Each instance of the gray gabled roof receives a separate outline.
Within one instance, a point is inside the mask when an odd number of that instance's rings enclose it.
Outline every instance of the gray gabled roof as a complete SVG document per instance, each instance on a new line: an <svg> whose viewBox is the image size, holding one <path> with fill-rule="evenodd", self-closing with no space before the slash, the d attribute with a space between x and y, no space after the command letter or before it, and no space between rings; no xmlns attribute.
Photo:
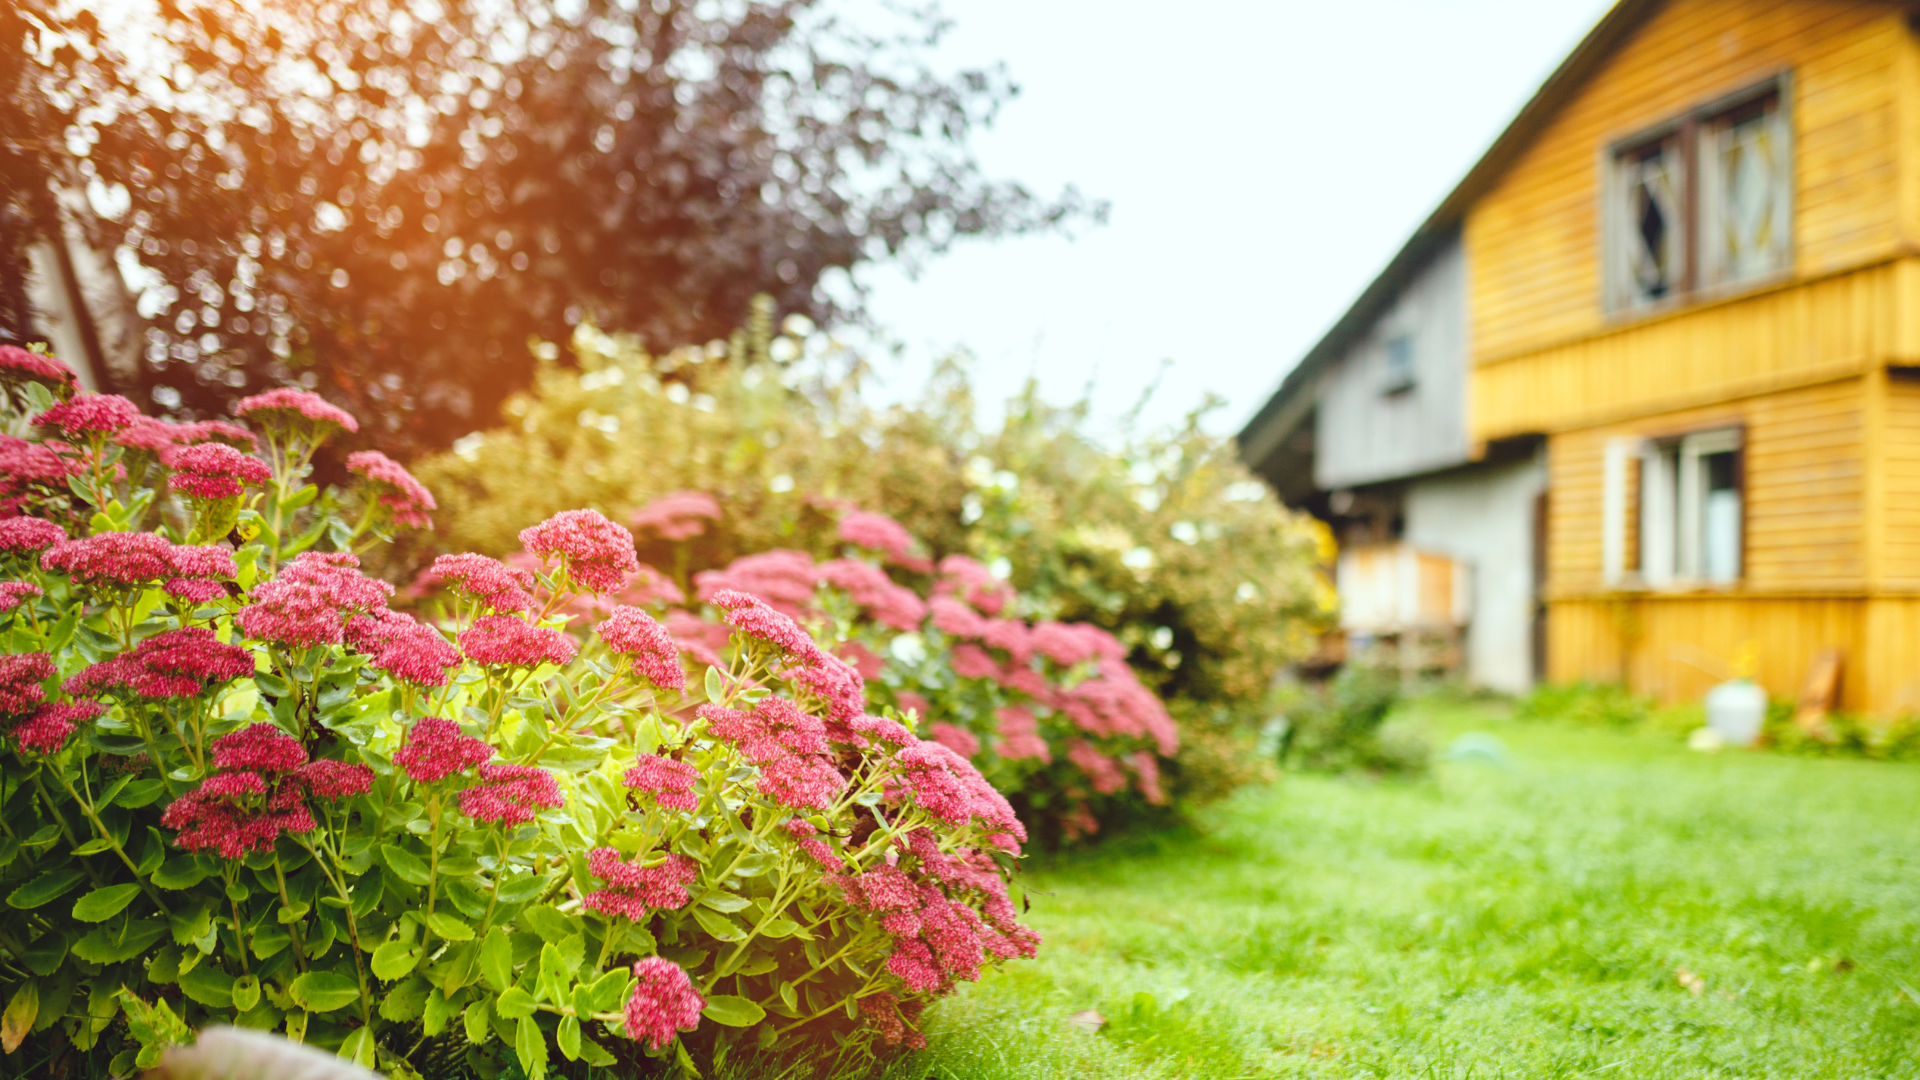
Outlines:
<svg viewBox="0 0 1920 1080"><path fill-rule="evenodd" d="M1664 6L1667 0L1619 0L1543 83L1483 155L1327 333L1298 361L1275 392L1236 437L1244 461L1257 470L1312 407L1310 394L1324 368L1364 334L1426 263L1460 228L1468 208L1496 183L1576 92L1646 20Z"/></svg>

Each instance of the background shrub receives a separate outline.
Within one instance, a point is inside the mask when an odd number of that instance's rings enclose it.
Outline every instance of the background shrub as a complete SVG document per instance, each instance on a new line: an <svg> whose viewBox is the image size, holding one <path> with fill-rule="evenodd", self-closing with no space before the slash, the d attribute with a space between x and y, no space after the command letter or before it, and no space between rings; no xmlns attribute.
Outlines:
<svg viewBox="0 0 1920 1080"><path fill-rule="evenodd" d="M1325 685L1303 691L1286 712L1287 729L1281 738L1281 759L1318 771L1360 770L1399 773L1425 770L1431 753L1423 736L1413 726L1389 722L1389 717L1402 700L1402 676L1396 667L1387 664L1355 662L1343 666Z"/></svg>
<svg viewBox="0 0 1920 1080"><path fill-rule="evenodd" d="M504 427L476 433L417 469L449 511L449 524L430 538L435 549L511 553L518 524L569 506L593 506L619 519L679 489L712 493L724 512L696 543L641 542L641 558L688 588L695 573L725 566L744 553L784 546L824 560L840 551L836 522L849 505L881 513L904 524L932 559L965 553L991 568L1019 592L1022 619L1090 622L1115 635L1143 683L1158 692L1182 729L1182 750L1164 778L1176 803L1216 797L1259 772L1249 748L1272 676L1309 651L1336 603L1320 568L1331 555L1330 539L1318 523L1287 511L1239 463L1231 445L1189 425L1108 447L1087 434L1083 410L1048 407L1029 392L1013 399L1002 427L983 431L974 421L974 394L960 369L948 366L916 406L874 410L858 394L863 367L791 319L783 335L764 320L726 342L651 356L633 339L580 326L571 343L577 367L562 367L549 347L532 391L507 402Z"/></svg>

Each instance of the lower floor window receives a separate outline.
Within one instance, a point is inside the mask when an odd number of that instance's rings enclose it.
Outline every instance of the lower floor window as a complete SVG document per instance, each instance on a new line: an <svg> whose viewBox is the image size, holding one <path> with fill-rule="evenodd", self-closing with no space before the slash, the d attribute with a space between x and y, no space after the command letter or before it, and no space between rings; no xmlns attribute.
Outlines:
<svg viewBox="0 0 1920 1080"><path fill-rule="evenodd" d="M1739 428L1725 428L1668 438L1616 440L1609 444L1605 481L1605 575L1610 585L1626 584L1632 577L1652 587L1680 584L1731 584L1742 577L1744 530L1742 437Z"/></svg>

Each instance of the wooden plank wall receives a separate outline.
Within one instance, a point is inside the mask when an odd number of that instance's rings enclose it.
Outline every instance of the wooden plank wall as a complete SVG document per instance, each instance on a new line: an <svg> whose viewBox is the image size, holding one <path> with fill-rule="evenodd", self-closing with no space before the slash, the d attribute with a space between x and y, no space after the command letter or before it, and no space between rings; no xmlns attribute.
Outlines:
<svg viewBox="0 0 1920 1080"><path fill-rule="evenodd" d="M1470 426L1477 440L1581 426L1854 375L1888 361L1908 361L1920 353L1920 262L1904 259L1816 281L1671 314L1474 369Z"/></svg>
<svg viewBox="0 0 1920 1080"><path fill-rule="evenodd" d="M1745 431L1747 534L1743 589L1765 593L1858 590L1865 587L1863 453L1863 379L1849 378L1788 391L1555 434L1548 443L1550 492L1548 589L1556 597L1590 596L1605 590L1602 574L1602 475L1604 448L1610 438L1666 436L1724 426L1741 426ZM1919 487L1913 505L1920 512Z"/></svg>
<svg viewBox="0 0 1920 1080"><path fill-rule="evenodd" d="M1553 682L1623 681L1635 692L1652 696L1663 702L1696 701L1725 674L1715 666L1732 664L1751 643L1757 660L1755 676L1773 698L1796 698L1811 661L1822 650L1839 647L1844 655L1840 707L1851 710L1881 709L1892 698L1870 687L1871 661L1864 662L1863 616L1872 601L1842 597L1764 597L1730 596L1651 596L1632 599L1555 601L1549 611L1549 677ZM1907 628L1906 639L1920 641L1920 610L1892 622Z"/></svg>
<svg viewBox="0 0 1920 1080"><path fill-rule="evenodd" d="M1891 258L1902 246L1903 198L1898 136L1909 124L1913 42L1900 5L1806 0L1673 0L1639 30L1466 217L1472 352L1481 363L1522 354L1604 330L1598 212L1602 150L1610 143L1784 69L1793 70L1792 115L1796 150L1795 275L1822 275Z"/></svg>
<svg viewBox="0 0 1920 1080"><path fill-rule="evenodd" d="M1880 527L1883 533L1882 584L1885 588L1920 592L1920 377L1898 376L1889 380L1887 418L1880 462L1885 473L1884 488L1885 510ZM1920 653L1914 653L1916 668L1920 670Z"/></svg>

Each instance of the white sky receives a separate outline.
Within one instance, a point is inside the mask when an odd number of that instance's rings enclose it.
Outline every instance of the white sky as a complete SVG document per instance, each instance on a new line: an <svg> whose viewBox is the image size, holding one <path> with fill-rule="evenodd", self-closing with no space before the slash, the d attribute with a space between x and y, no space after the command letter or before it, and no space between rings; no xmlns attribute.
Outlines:
<svg viewBox="0 0 1920 1080"><path fill-rule="evenodd" d="M1036 373L1049 400L1073 401L1092 381L1097 414L1109 423L1130 408L1167 359L1174 361L1144 421L1171 423L1212 391L1229 401L1207 425L1218 433L1236 432L1490 143L1542 80L1610 5L1610 0L1243 0L1205 4L1142 3L1136 0L950 0L946 8L957 24L940 55L958 65L1004 60L1023 91L976 144L988 175L1018 178L1044 194L1069 182L1112 204L1110 223L1071 239L1048 237L971 243L929 263L916 281L889 267L867 272L872 313L903 347L899 361L874 356L890 395L913 395L937 355L968 349L983 402L995 404Z"/></svg>

